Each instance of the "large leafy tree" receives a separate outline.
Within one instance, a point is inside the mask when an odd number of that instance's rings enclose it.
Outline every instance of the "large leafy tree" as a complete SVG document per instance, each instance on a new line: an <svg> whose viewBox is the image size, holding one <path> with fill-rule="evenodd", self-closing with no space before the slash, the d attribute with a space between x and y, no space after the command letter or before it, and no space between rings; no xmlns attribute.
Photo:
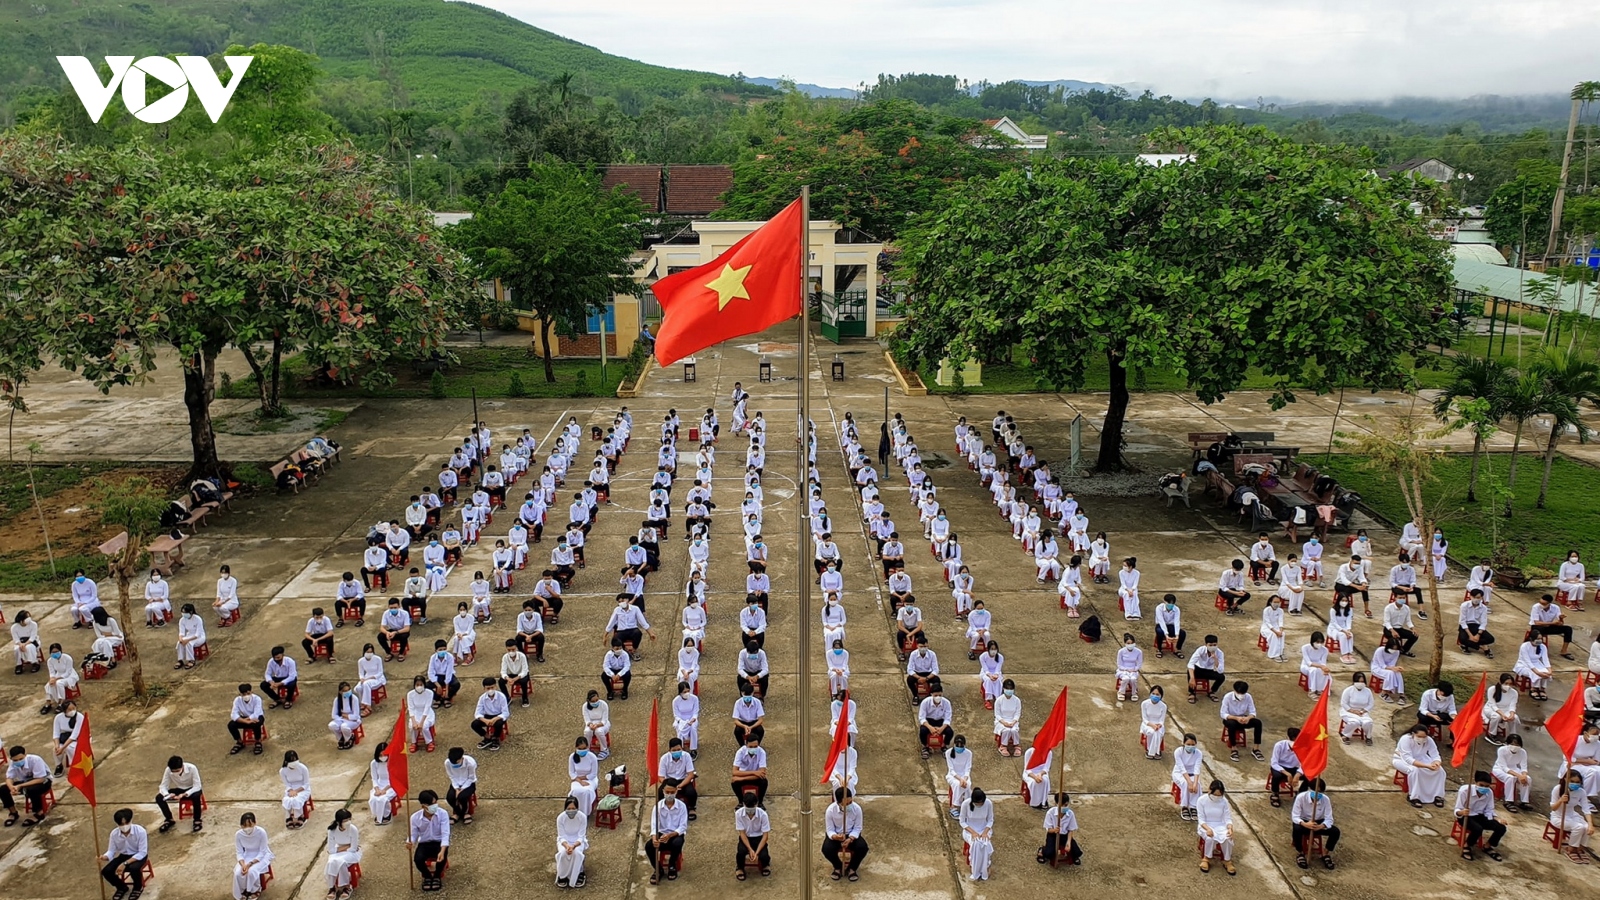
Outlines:
<svg viewBox="0 0 1600 900"><path fill-rule="evenodd" d="M1544 411L1551 419L1551 429L1544 453L1543 470L1536 506L1544 509L1552 467L1558 441L1569 427L1574 430L1580 443L1587 442L1592 434L1579 412L1581 404L1600 405L1600 365L1570 349L1548 348L1530 367L1534 375L1542 381L1546 407Z"/></svg>
<svg viewBox="0 0 1600 900"><path fill-rule="evenodd" d="M913 291L908 321L897 332L914 362L1004 357L1019 343L1028 349L1045 384L1081 389L1096 356L1109 369L1110 395L1096 469L1121 469L1121 443L1129 403L1128 372L1162 370L1181 374L1203 402L1215 402L1240 386L1252 366L1275 381L1274 409L1292 401L1295 384L1321 392L1339 384L1398 385L1407 380L1406 355L1433 336L1430 310L1446 298L1451 281L1442 245L1427 236L1426 221L1409 211L1417 187L1373 178L1362 158L1346 150L1298 145L1259 129L1216 128L1161 133L1160 144L1187 149L1191 161L1160 167L1112 160L1048 162L968 185L908 237L903 260Z"/></svg>
<svg viewBox="0 0 1600 900"><path fill-rule="evenodd" d="M727 204L718 214L719 218L763 220L777 213L799 196L801 186L810 183L813 217L832 219L886 241L903 232L913 215L944 206L950 190L964 182L982 182L1018 168L1021 152L994 145L987 130L978 123L932 113L907 100L888 100L859 107L836 118L786 119L773 124L773 133L762 138L756 154L734 166L734 185L725 198Z"/></svg>
<svg viewBox="0 0 1600 900"><path fill-rule="evenodd" d="M0 204L7 212L0 235L0 328L16 341L0 347L0 379L16 404L28 375L50 357L105 390L140 379L155 368L158 350L175 349L183 371L195 474L211 474L221 469L210 416L217 356L227 344L247 345L284 336L333 369L361 368L372 382L388 378L383 361L434 344L476 288L460 271L459 257L439 240L426 213L402 203L386 190L382 163L343 146L284 147L270 154L216 167L185 161L137 142L114 147L78 147L54 138L0 137Z"/></svg>
<svg viewBox="0 0 1600 900"><path fill-rule="evenodd" d="M528 168L527 178L512 179L500 192L475 205L473 217L450 228L447 235L452 244L466 254L480 278L497 279L512 290L512 305L532 311L539 318L546 382L555 382L549 339L556 328L575 329L591 311L603 309L616 294L637 292L632 255L640 246L639 227L644 212L636 197L620 189L605 191L596 179L567 164L538 162Z"/></svg>

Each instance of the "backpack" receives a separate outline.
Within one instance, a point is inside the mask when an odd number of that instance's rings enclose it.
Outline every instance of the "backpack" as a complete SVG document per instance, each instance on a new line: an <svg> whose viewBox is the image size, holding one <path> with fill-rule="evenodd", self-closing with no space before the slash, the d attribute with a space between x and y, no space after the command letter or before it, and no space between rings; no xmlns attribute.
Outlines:
<svg viewBox="0 0 1600 900"><path fill-rule="evenodd" d="M1102 636L1102 625L1097 615L1090 615L1079 627L1079 637L1087 642L1092 643L1098 642Z"/></svg>

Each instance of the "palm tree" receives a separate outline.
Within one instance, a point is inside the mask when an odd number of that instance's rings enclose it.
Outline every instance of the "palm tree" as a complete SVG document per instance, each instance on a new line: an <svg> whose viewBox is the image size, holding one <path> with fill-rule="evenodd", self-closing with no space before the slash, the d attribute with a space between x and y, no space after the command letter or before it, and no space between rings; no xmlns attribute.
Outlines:
<svg viewBox="0 0 1600 900"><path fill-rule="evenodd" d="M1515 426L1507 484L1508 489L1514 488L1521 439L1526 421L1545 411L1547 405L1542 378L1530 373L1518 373L1514 370L1508 370L1508 377L1499 394L1499 406L1503 418L1511 420Z"/></svg>
<svg viewBox="0 0 1600 900"><path fill-rule="evenodd" d="M1487 409L1481 411L1484 424L1497 424L1504 415L1499 403L1504 386L1509 379L1507 366L1501 361L1484 357L1458 356L1453 360L1453 378L1433 403L1433 414L1442 421L1449 421L1454 410L1457 419L1466 418L1457 407L1464 402L1481 400L1487 402ZM1467 502L1476 502L1475 492L1482 450L1482 433L1475 430L1471 468L1466 498Z"/></svg>
<svg viewBox="0 0 1600 900"><path fill-rule="evenodd" d="M1542 411L1551 417L1551 430L1544 453L1544 465L1537 507L1544 508L1557 443L1568 427L1574 428L1580 443L1587 442L1591 431L1581 419L1580 408L1583 401L1600 406L1600 365L1569 350L1550 348L1530 367L1534 375L1542 380L1546 408Z"/></svg>

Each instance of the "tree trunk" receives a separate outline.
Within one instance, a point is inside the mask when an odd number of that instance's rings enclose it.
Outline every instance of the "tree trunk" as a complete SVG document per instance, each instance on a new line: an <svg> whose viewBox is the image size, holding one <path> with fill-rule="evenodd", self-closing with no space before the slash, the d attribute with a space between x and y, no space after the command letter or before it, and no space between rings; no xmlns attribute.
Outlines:
<svg viewBox="0 0 1600 900"><path fill-rule="evenodd" d="M1524 423L1519 420L1514 435L1514 439L1509 468L1507 486L1508 490L1514 488L1520 444Z"/></svg>
<svg viewBox="0 0 1600 900"><path fill-rule="evenodd" d="M542 343L543 366L546 382L552 384L556 382L553 366L553 361L551 349L551 332L553 323L550 317L541 314L539 319L540 325L540 335Z"/></svg>
<svg viewBox="0 0 1600 900"><path fill-rule="evenodd" d="M114 569L119 595L119 621L123 626L126 654L125 661L130 671L132 689L134 696L141 699L145 698L147 690L142 669L142 663L134 637L137 630L134 626L135 619L130 594L130 585L141 550L144 545L144 535L130 532L128 543Z"/></svg>
<svg viewBox="0 0 1600 900"><path fill-rule="evenodd" d="M1435 575L1430 559L1429 564L1428 592L1432 623L1433 650L1429 664L1428 685L1438 684L1444 658L1445 634L1444 621L1439 600L1439 580ZM1422 534L1431 536L1436 522L1428 521L1422 529Z"/></svg>
<svg viewBox="0 0 1600 900"><path fill-rule="evenodd" d="M271 401L266 373L261 364L254 356L252 349L247 345L241 345L239 348L247 362L255 379L258 392L260 414L264 416L271 410Z"/></svg>
<svg viewBox="0 0 1600 900"><path fill-rule="evenodd" d="M275 332L274 336L270 368L270 411L275 413L282 409L281 398L281 373L282 339L281 332Z"/></svg>
<svg viewBox="0 0 1600 900"><path fill-rule="evenodd" d="M1564 424L1552 419L1552 428L1544 453L1544 462L1540 488L1535 508L1545 509L1547 491L1552 469L1556 446L1561 433L1564 429Z"/></svg>
<svg viewBox="0 0 1600 900"><path fill-rule="evenodd" d="M1123 353L1120 347L1107 349L1110 394L1107 411L1101 433L1100 451L1093 471L1105 473L1122 472L1125 468L1121 450L1125 422L1130 400L1127 379L1127 371L1123 362Z"/></svg>
<svg viewBox="0 0 1600 900"><path fill-rule="evenodd" d="M1475 431L1474 441L1468 488L1465 501L1471 503L1476 502L1475 490L1478 478L1482 447L1482 434Z"/></svg>
<svg viewBox="0 0 1600 900"><path fill-rule="evenodd" d="M193 463L187 479L212 476L221 473L210 409L214 394L215 364L218 350L206 346L201 352L187 362L184 367L184 401L189 417Z"/></svg>

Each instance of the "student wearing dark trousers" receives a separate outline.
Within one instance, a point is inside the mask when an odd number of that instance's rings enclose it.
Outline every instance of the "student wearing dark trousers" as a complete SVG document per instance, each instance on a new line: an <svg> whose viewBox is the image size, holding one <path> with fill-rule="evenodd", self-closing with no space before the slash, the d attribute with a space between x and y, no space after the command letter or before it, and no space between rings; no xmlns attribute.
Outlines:
<svg viewBox="0 0 1600 900"><path fill-rule="evenodd" d="M133 811L127 807L116 811L113 816L115 825L110 834L107 849L100 858L108 861L100 870L101 877L114 887L116 898L132 897L136 900L142 892L144 879L143 868L148 856L148 837L144 828L132 823Z"/></svg>
<svg viewBox="0 0 1600 900"><path fill-rule="evenodd" d="M1484 840L1483 852L1493 860L1500 860L1497 847L1507 830L1506 826L1496 820L1496 801L1493 776L1489 771L1479 770L1474 772L1472 784L1462 785L1458 792L1454 807L1454 815L1465 829L1465 839L1462 845L1462 859L1472 860L1480 840Z"/></svg>

